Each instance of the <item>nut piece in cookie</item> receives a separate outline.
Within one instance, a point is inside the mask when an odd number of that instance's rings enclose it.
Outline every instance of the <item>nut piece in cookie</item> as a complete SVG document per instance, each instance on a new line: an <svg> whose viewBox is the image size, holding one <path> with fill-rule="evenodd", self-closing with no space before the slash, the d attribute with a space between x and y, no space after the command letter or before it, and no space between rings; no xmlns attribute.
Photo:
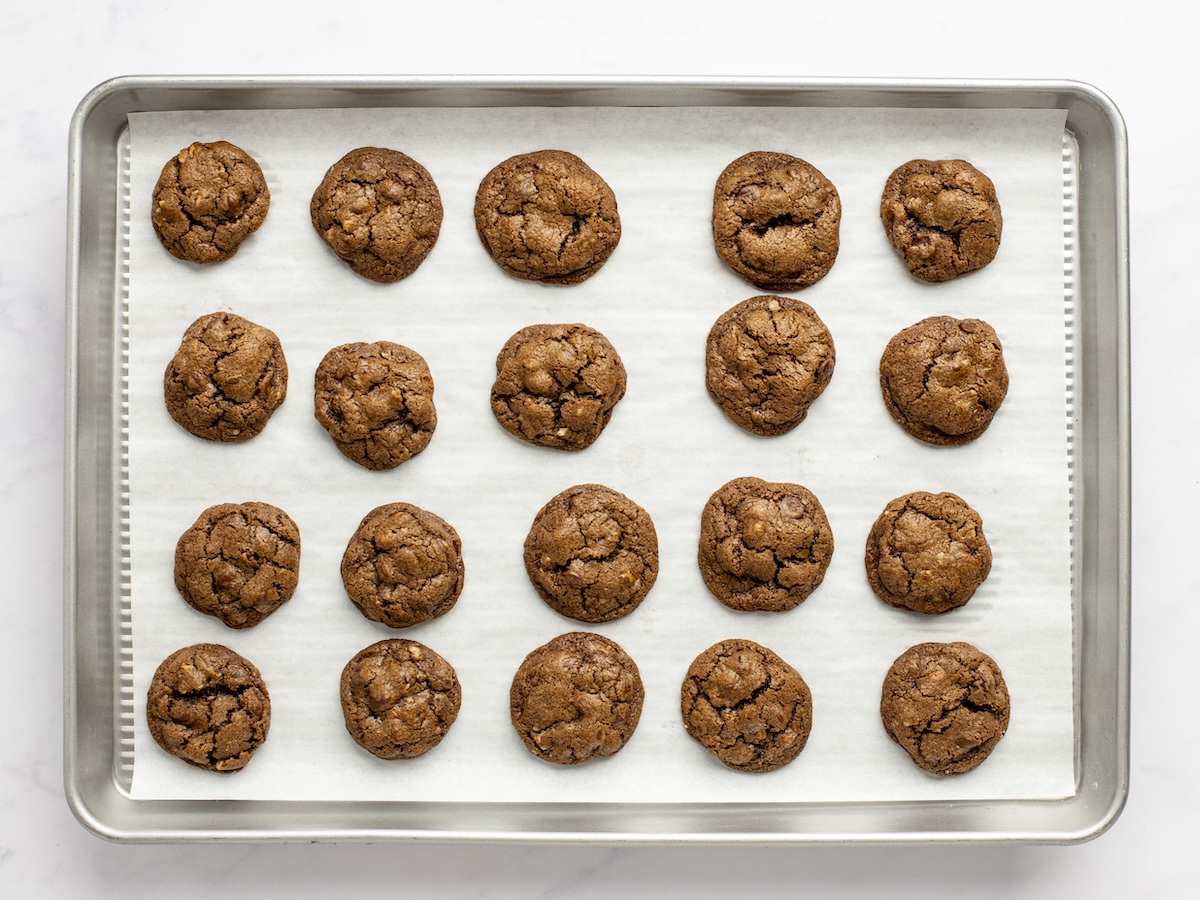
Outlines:
<svg viewBox="0 0 1200 900"><path fill-rule="evenodd" d="M901 331L890 340L880 360L880 386L886 406L893 419L912 437L932 445L949 446L966 444L982 435L999 409L1006 395L1009 381L1000 340L990 325L978 319L957 319L947 316L937 316L925 319Z"/></svg>
<svg viewBox="0 0 1200 900"><path fill-rule="evenodd" d="M810 306L791 297L759 296L744 300L719 317L708 334L706 353L706 383L710 395L725 414L744 430L763 436L776 436L790 431L803 421L811 404L820 396L832 378L836 358L833 341L828 329Z"/></svg>
<svg viewBox="0 0 1200 900"><path fill-rule="evenodd" d="M688 734L727 766L738 771L757 773L775 770L793 761L805 747L812 725L812 699L810 689L797 671L771 650L748 639L730 639L717 643L694 659L683 680L681 695L682 718Z"/></svg>
<svg viewBox="0 0 1200 900"><path fill-rule="evenodd" d="M583 450L599 437L626 388L626 372L618 352L601 333L583 324L541 324L524 327L508 340L496 358L497 375L491 391L491 407L499 423L513 435L532 444L570 451Z"/></svg>
<svg viewBox="0 0 1200 900"><path fill-rule="evenodd" d="M992 557L979 514L960 497L952 493L913 492L890 501L874 523L866 543L865 564L868 581L875 595L892 607L928 614L939 614L965 605L990 573Z"/></svg>
<svg viewBox="0 0 1200 900"><path fill-rule="evenodd" d="M437 423L432 376L424 358L405 346L385 341L371 343L352 343L333 348L324 357L315 374L315 415L344 456L371 471L392 469L421 452L429 444Z"/></svg>
<svg viewBox="0 0 1200 900"><path fill-rule="evenodd" d="M616 754L627 742L638 725L645 693L637 665L617 643L595 633L575 632L563 634L531 652L515 673L510 693L510 711L513 726L530 752L543 760L562 765L572 765Z"/></svg>
<svg viewBox="0 0 1200 900"><path fill-rule="evenodd" d="M526 571L539 596L557 612L583 622L598 623L623 618L639 606L655 582L658 570L658 546L656 530L647 512L623 494L600 484L584 484L571 487L551 499L537 514L523 547Z"/></svg>
<svg viewBox="0 0 1200 900"><path fill-rule="evenodd" d="M166 752L198 767L220 773L236 772L243 768L266 739L270 723L271 708L268 692L258 668L229 648L219 644L202 643L180 649L166 658L158 667L151 681L147 698L147 719L151 736Z"/></svg>
<svg viewBox="0 0 1200 900"><path fill-rule="evenodd" d="M311 198L310 213L313 227L325 243L359 275L378 283L392 283L411 275L431 251L439 235L444 213L439 192L429 172L419 163L399 151L365 146L349 152L329 169Z"/></svg>
<svg viewBox="0 0 1200 900"><path fill-rule="evenodd" d="M254 501L235 504L226 503L208 507L178 540L175 553L174 582L183 599L197 611L217 618L230 628L240 629L255 626L291 598L297 586L301 549L299 528L284 511L270 504Z"/></svg>
<svg viewBox="0 0 1200 900"><path fill-rule="evenodd" d="M884 679L880 711L886 733L907 752L917 766L935 775L957 775L974 769L986 759L1006 732L1010 715L1010 699L1002 673L992 658L966 642L940 643L929 642L913 646L896 659Z"/></svg>
<svg viewBox="0 0 1200 900"><path fill-rule="evenodd" d="M989 178L966 161L916 159L903 164L890 175L883 190L880 214L887 235L912 275L927 282L942 282L987 265L994 259L1000 245L1002 217L994 186Z"/></svg>
<svg viewBox="0 0 1200 900"><path fill-rule="evenodd" d="M821 584L834 550L833 533L819 500L804 486L788 483L770 483L754 477L741 477L728 482L712 495L702 511L698 563L704 582L713 595L725 605L736 610L786 611L799 605Z"/></svg>
<svg viewBox="0 0 1200 900"><path fill-rule="evenodd" d="M796 291L813 285L830 271L838 254L841 205L836 187L817 169L805 160L783 153L760 151L748 153L730 163L718 177L714 192L712 228L716 252L740 277L762 290Z"/></svg>
<svg viewBox="0 0 1200 900"><path fill-rule="evenodd" d="M461 541L455 529L437 515L407 503L393 503L376 508L365 516L347 545L341 565L341 574L348 596L368 619L396 628L406 627L443 615L455 605L463 587L464 575Z"/></svg>
<svg viewBox="0 0 1200 900"><path fill-rule="evenodd" d="M211 441L232 442L250 440L264 429L270 417L286 398L288 370L281 343L273 331L231 313L219 312L200 317L186 330L178 350L167 366L164 376L164 393L167 410L177 423L195 436Z"/></svg>
<svg viewBox="0 0 1200 900"><path fill-rule="evenodd" d="M344 667L340 682L340 697L346 728L356 743L381 759L411 759L427 752L441 742L456 719L461 706L462 690L454 668L439 654L416 641L392 639L378 642L360 651Z"/></svg>
<svg viewBox="0 0 1200 900"><path fill-rule="evenodd" d="M150 221L160 242L174 257L202 264L224 260L234 255L244 240L261 226L268 212L270 195L263 172L256 161L237 146L224 141L211 143L195 142L182 150L164 166L153 192Z"/></svg>
<svg viewBox="0 0 1200 900"><path fill-rule="evenodd" d="M511 157L492 169L482 180L477 191L474 212L477 231L486 251L504 271L519 278L553 284L576 284L590 277L608 260L620 240L621 228L615 195L606 182L579 157L561 150L544 150Z"/></svg>

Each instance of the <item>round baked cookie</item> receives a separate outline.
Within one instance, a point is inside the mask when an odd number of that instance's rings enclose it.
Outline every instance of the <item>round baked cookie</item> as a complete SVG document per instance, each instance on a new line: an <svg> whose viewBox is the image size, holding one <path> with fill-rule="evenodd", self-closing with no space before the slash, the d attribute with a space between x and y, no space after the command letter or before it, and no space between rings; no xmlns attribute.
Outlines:
<svg viewBox="0 0 1200 900"><path fill-rule="evenodd" d="M941 643L932 642L915 645L898 657L884 678L880 713L887 734L907 752L917 766L936 775L954 775L970 771L983 762L1006 732L1010 715L1010 698L1001 671L992 658L966 642Z"/></svg>
<svg viewBox="0 0 1200 900"><path fill-rule="evenodd" d="M155 234L166 249L177 258L202 264L225 260L234 255L244 240L261 226L269 209L270 195L267 183L259 164L239 147L224 141L210 143L194 142L166 163L152 193L151 221Z"/></svg>
<svg viewBox="0 0 1200 900"><path fill-rule="evenodd" d="M372 343L350 343L330 349L318 367L315 376L315 416L344 456L367 469L378 471L392 469L421 452L429 444L438 422L433 400L434 384L428 365L421 355L407 347L386 340Z"/></svg>
<svg viewBox="0 0 1200 900"><path fill-rule="evenodd" d="M686 673L681 689L681 710L686 732L728 767L743 772L768 772L790 763L802 752L812 728L812 695L801 674L771 650L746 638L720 641L696 657Z"/></svg>
<svg viewBox="0 0 1200 900"><path fill-rule="evenodd" d="M443 615L455 605L463 587L464 571L461 540L455 529L437 515L407 503L392 503L375 508L365 516L348 543L341 564L343 584L351 600L368 619L396 628L408 627Z"/></svg>
<svg viewBox="0 0 1200 900"><path fill-rule="evenodd" d="M217 618L230 628L240 629L255 626L291 598L297 586L301 549L299 528L286 512L270 504L252 501L241 503L225 503L208 507L178 540L175 553L174 582L183 599L197 611Z"/></svg>
<svg viewBox="0 0 1200 900"><path fill-rule="evenodd" d="M286 397L288 369L281 343L274 332L232 313L218 312L200 317L187 328L177 351L167 366L164 375L164 393L167 410L177 423L197 437L212 441L235 442L248 440L259 434Z"/></svg>
<svg viewBox="0 0 1200 900"><path fill-rule="evenodd" d="M599 332L583 324L538 324L525 327L509 338L496 359L497 374L491 392L492 411L501 425L512 434L528 443L569 451L581 450L591 445L602 433L626 388L626 371L614 346Z"/></svg>
<svg viewBox="0 0 1200 900"><path fill-rule="evenodd" d="M706 351L706 384L710 395L725 414L744 430L763 436L776 436L790 431L804 420L810 407L831 380L836 359L832 336L812 307L794 298L775 296L759 296L746 299L718 317L708 335Z"/></svg>
<svg viewBox="0 0 1200 900"><path fill-rule="evenodd" d="M892 607L928 614L939 614L966 604L991 571L992 554L984 534L981 516L960 497L952 493L912 492L889 502L872 527L866 543L865 564L868 581L876 596Z"/></svg>
<svg viewBox="0 0 1200 900"><path fill-rule="evenodd" d="M360 651L344 667L340 682L340 697L346 728L356 743L381 759L410 759L425 753L441 742L456 719L461 706L462 690L454 668L439 654L416 641L392 639L378 642Z"/></svg>
<svg viewBox="0 0 1200 900"><path fill-rule="evenodd" d="M423 166L400 151L365 146L351 151L329 168L309 203L312 225L323 240L355 273L378 283L393 283L414 273L437 242L443 218L441 198L433 178Z"/></svg>
<svg viewBox="0 0 1200 900"><path fill-rule="evenodd" d="M887 236L913 276L928 282L942 282L985 266L993 260L1000 245L1002 226L1001 210L992 181L968 162L961 160L936 160L916 159L903 164L890 175L883 190L880 214Z"/></svg>
<svg viewBox="0 0 1200 900"><path fill-rule="evenodd" d="M799 605L821 584L834 550L833 534L821 503L805 486L788 483L770 483L755 477L739 477L728 482L711 495L702 512L698 562L705 585L719 601L735 610L786 611Z"/></svg>
<svg viewBox="0 0 1200 900"><path fill-rule="evenodd" d="M183 648L170 655L160 664L152 678L147 697L147 718L150 734L166 752L200 768L222 773L236 772L246 766L255 751L266 739L270 723L270 697L259 670L250 662L223 644L202 643Z"/></svg>
<svg viewBox="0 0 1200 900"><path fill-rule="evenodd" d="M524 558L527 574L540 597L557 612L582 622L597 623L610 621L626 616L640 605L656 580L658 569L658 542L653 522L645 510L621 493L600 484L580 484L559 493L538 512L524 544Z"/></svg>
<svg viewBox="0 0 1200 900"><path fill-rule="evenodd" d="M644 699L644 689L636 663L619 645L599 633L573 632L559 636L528 654L515 674L510 693L511 723L530 752L541 759L561 765L571 765L613 755L623 748L637 727Z"/></svg>
<svg viewBox="0 0 1200 900"><path fill-rule="evenodd" d="M575 284L583 281L599 270L615 250L622 232L615 195L607 183L578 156L561 150L544 150L511 157L492 169L481 181L476 196L474 211L477 232L487 252L504 271L518 278L553 284Z"/></svg>
<svg viewBox="0 0 1200 900"><path fill-rule="evenodd" d="M745 280L763 290L796 291L813 285L830 271L838 254L841 205L837 189L819 170L804 160L784 153L757 151L745 154L729 164L718 177L714 193L712 227L716 251L720 258Z"/></svg>
<svg viewBox="0 0 1200 900"><path fill-rule="evenodd" d="M909 435L928 444L942 446L962 445L976 439L987 429L1005 398L1009 381L1000 341L992 327L982 320L970 318L960 320L949 316L937 316L925 319L901 331L890 340L880 360L880 385L885 404L892 417Z"/></svg>

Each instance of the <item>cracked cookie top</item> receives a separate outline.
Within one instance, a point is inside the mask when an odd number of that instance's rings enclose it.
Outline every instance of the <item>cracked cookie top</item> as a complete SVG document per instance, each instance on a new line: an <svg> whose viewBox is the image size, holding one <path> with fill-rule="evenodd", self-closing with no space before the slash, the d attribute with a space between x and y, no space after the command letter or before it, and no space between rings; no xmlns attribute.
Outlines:
<svg viewBox="0 0 1200 900"><path fill-rule="evenodd" d="M599 332L583 324L541 324L524 327L508 340L496 358L497 375L491 391L491 407L499 423L514 436L533 444L570 451L581 450L591 445L602 433L626 388L626 371L614 346Z"/></svg>
<svg viewBox="0 0 1200 900"><path fill-rule="evenodd" d="M240 629L255 626L291 598L297 585L300 559L300 533L294 521L282 510L270 504L252 501L238 504L226 503L208 507L178 540L175 553L174 582L183 599L199 612L216 617L230 628Z"/></svg>
<svg viewBox="0 0 1200 900"><path fill-rule="evenodd" d="M392 639L378 642L360 651L344 667L340 682L340 697L346 728L356 743L381 759L410 759L425 753L441 742L456 719L461 706L462 690L454 668L439 654L416 641Z"/></svg>
<svg viewBox="0 0 1200 900"><path fill-rule="evenodd" d="M627 743L639 723L645 691L635 662L618 644L596 633L573 632L561 635L529 653L515 674L510 691L511 723L530 752L541 759L561 765L572 765L613 755Z"/></svg>
<svg viewBox="0 0 1200 900"><path fill-rule="evenodd" d="M725 605L738 610L786 611L799 605L821 584L833 553L834 541L829 522L819 501L809 490L799 484L767 482L755 477L741 477L727 483L711 495L702 512L698 560L701 575L710 592Z"/></svg>
<svg viewBox="0 0 1200 900"><path fill-rule="evenodd" d="M883 190L880 214L887 235L912 275L927 282L942 282L985 266L993 260L999 248L1002 228L1002 217L993 182L967 161L915 159L903 164L890 175Z"/></svg>
<svg viewBox="0 0 1200 900"><path fill-rule="evenodd" d="M880 383L884 401L891 416L909 435L928 444L944 446L965 444L979 437L987 429L1006 396L1009 381L1001 344L993 328L982 320L938 316L925 319L901 331L890 340L880 360Z"/></svg>
<svg viewBox="0 0 1200 900"><path fill-rule="evenodd" d="M174 257L202 264L225 260L234 255L244 240L261 226L269 210L270 194L263 172L257 162L236 145L223 141L209 143L194 142L165 164L153 192L150 221L160 242Z"/></svg>
<svg viewBox="0 0 1200 900"><path fill-rule="evenodd" d="M714 193L712 227L716 250L720 258L745 280L762 290L795 291L815 284L830 271L838 254L841 205L837 189L819 170L804 160L784 153L754 151L731 162L718 177Z"/></svg>
<svg viewBox="0 0 1200 900"><path fill-rule="evenodd" d="M341 564L341 574L348 596L367 618L394 628L408 627L443 615L455 605L463 587L464 575L461 540L453 527L437 515L407 503L393 503L377 507L365 516L348 543Z"/></svg>
<svg viewBox="0 0 1200 900"><path fill-rule="evenodd" d="M743 429L764 437L787 433L803 421L811 404L819 397L832 378L836 358L833 340L828 330L811 306L790 297L760 296L744 300L719 317L708 334L706 354L706 383L710 395L725 414Z"/></svg>
<svg viewBox="0 0 1200 900"><path fill-rule="evenodd" d="M399 151L365 146L351 151L330 167L311 198L310 213L313 226L324 242L356 273L378 283L393 283L413 274L437 242L443 217L441 198L432 176L422 165Z"/></svg>
<svg viewBox="0 0 1200 900"><path fill-rule="evenodd" d="M930 614L939 614L965 605L990 573L992 557L979 514L960 497L952 493L913 492L890 501L874 524L866 542L865 565L868 581L876 596L892 607Z"/></svg>
<svg viewBox="0 0 1200 900"><path fill-rule="evenodd" d="M898 657L884 677L880 711L887 734L907 752L917 766L935 775L960 775L982 764L1006 732L1010 715L1010 698L1002 673L992 658L967 642L940 643L930 642L913 646Z"/></svg>
<svg viewBox="0 0 1200 900"><path fill-rule="evenodd" d="M803 751L812 727L812 693L799 673L770 649L746 639L731 639L719 642L697 656L686 673L681 689L681 710L686 732L728 767L743 772L768 772L790 763Z"/></svg>
<svg viewBox="0 0 1200 900"><path fill-rule="evenodd" d="M193 435L207 440L233 442L248 440L261 432L272 414L286 398L288 370L281 343L273 331L231 313L219 312L199 317L186 331L178 350L167 366L164 376L165 405L173 419Z"/></svg>
<svg viewBox="0 0 1200 900"><path fill-rule="evenodd" d="M225 645L202 643L177 650L161 663L152 678L147 697L147 721L152 738L168 753L198 767L220 773L230 773L242 769L267 737L271 710L268 692L258 668Z"/></svg>
<svg viewBox="0 0 1200 900"><path fill-rule="evenodd" d="M606 182L579 157L562 150L544 150L511 157L492 169L482 180L477 191L474 212L477 231L486 250L501 268L514 277L554 284L576 284L590 277L608 260L620 240L621 228L615 195Z"/></svg>
<svg viewBox="0 0 1200 900"><path fill-rule="evenodd" d="M656 531L647 512L623 494L600 484L584 484L571 487L551 499L537 514L524 545L525 568L539 596L557 612L583 622L598 623L623 618L639 606L655 582L658 570L658 545Z"/></svg>

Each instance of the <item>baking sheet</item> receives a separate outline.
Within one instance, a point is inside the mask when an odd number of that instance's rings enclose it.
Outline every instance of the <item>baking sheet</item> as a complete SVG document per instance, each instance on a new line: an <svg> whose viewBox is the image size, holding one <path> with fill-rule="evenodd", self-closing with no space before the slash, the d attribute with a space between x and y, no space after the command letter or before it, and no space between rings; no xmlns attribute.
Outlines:
<svg viewBox="0 0 1200 900"><path fill-rule="evenodd" d="M129 458L135 798L736 801L1057 798L1074 793L1067 364L1070 347L1064 320L1062 110L622 109L502 108L131 114L129 281ZM842 249L831 275L801 295L829 325L839 352L834 379L803 425L789 435L762 440L737 430L711 403L703 388L703 339L718 314L756 291L718 263L709 234L712 182L725 163L749 149L779 149L808 158L837 184L843 203ZM561 489L586 480L607 483L646 507L659 529L659 582L636 614L595 629L621 643L640 665L648 696L638 732L617 757L568 770L545 764L525 752L507 720L508 683L525 653L557 634L584 627L545 608L524 577L520 544L537 508ZM464 683L463 712L442 745L418 760L384 763L356 747L341 725L336 682L346 659L392 631L363 619L345 597L337 571L341 553L362 514L394 499L418 503L450 520L463 537L468 579L458 606L445 617L403 632L446 655ZM553 288L509 279L485 257L470 212L479 178L509 154L552 146L575 151L607 179L619 197L623 242L605 268L583 285ZM784 614L735 614L707 595L694 562L702 503L724 480L746 474L806 484L825 505L838 544L826 581L802 607ZM917 770L883 733L877 711L880 681L893 658L914 642L969 639L998 660L1014 697L1011 728L986 765L959 779L934 779ZM629 370L629 390L600 441L581 454L564 454L521 444L494 423L487 401L496 351L523 324L583 320L613 341ZM814 694L814 732L800 759L776 773L751 777L727 770L685 736L678 712L678 685L691 658L719 639L746 636L769 646L802 671ZM415 275L396 285L375 286L350 273L321 243L308 223L307 202L326 167L348 150L368 143L400 148L430 168L447 214L437 247ZM1011 390L991 431L967 448L930 448L909 439L888 418L877 392L877 356L895 331L934 313L986 318L1004 340ZM163 755L145 729L141 703L155 665L177 647L200 641L224 642L256 662L272 690L272 734L245 772L220 778ZM437 386L439 428L426 452L390 473L369 473L343 459L312 417L311 376L326 349L348 340L404 342L427 357ZM188 608L173 590L171 564L175 539L208 504L263 499L286 508L302 529L301 584L293 600L256 629L236 633ZM161 404L161 373L189 322L215 309L230 309L279 333L292 371L288 399L261 436L243 445L209 445L179 430ZM966 608L936 619L899 614L873 598L861 569L862 544L876 515L890 498L913 489L955 490L980 511L996 558L991 576ZM1005 215L1004 245L993 266L946 285L928 286L908 277L878 226L878 192L893 166L917 156L969 158L996 181ZM272 209L263 228L227 263L199 268L174 260L159 247L147 221L150 190L165 159L194 140L231 139L260 160L272 189Z"/></svg>

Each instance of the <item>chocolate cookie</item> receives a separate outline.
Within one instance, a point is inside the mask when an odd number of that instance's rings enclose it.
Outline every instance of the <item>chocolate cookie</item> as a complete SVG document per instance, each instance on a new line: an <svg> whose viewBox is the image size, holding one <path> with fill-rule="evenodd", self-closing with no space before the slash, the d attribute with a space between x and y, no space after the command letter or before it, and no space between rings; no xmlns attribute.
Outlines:
<svg viewBox="0 0 1200 900"><path fill-rule="evenodd" d="M786 611L799 605L821 584L833 553L834 543L831 528L819 500L808 490L799 484L771 483L752 477L741 477L728 482L712 495L702 511L698 563L705 584L718 600L736 610Z"/></svg>
<svg viewBox="0 0 1200 900"><path fill-rule="evenodd" d="M929 614L942 613L965 605L990 572L992 557L979 514L953 493L914 492L892 500L875 521L866 543L865 564L868 581L875 594L889 606Z"/></svg>
<svg viewBox="0 0 1200 900"><path fill-rule="evenodd" d="M605 181L579 157L561 150L544 150L508 158L490 171L478 186L474 210L476 227L485 249L503 270L515 277L553 284L576 284L590 277L608 260L620 240L621 228L615 195Z"/></svg>
<svg viewBox="0 0 1200 900"><path fill-rule="evenodd" d="M199 612L214 616L229 627L238 629L251 627L259 623L292 597L297 584L301 552L300 533L294 521L282 510L268 503L247 502L238 504L226 503L209 507L178 540L175 553L174 582L183 599Z"/></svg>
<svg viewBox="0 0 1200 900"><path fill-rule="evenodd" d="M683 721L688 734L729 767L743 772L768 772L792 762L805 747L812 725L812 699L810 689L797 671L771 650L747 639L727 639L714 645L694 659L683 680L681 705Z"/></svg>
<svg viewBox="0 0 1200 900"><path fill-rule="evenodd" d="M186 330L178 350L167 366L164 376L164 393L167 410L176 422L195 436L212 441L233 442L248 440L259 434L286 397L288 370L281 343L273 331L231 313L219 312L200 317Z"/></svg>
<svg viewBox="0 0 1200 900"><path fill-rule="evenodd" d="M496 362L497 375L491 391L491 407L499 423L513 435L532 444L570 451L585 449L599 437L626 388L626 373L618 352L601 333L583 324L542 324L527 326L511 337L499 353Z"/></svg>
<svg viewBox="0 0 1200 900"><path fill-rule="evenodd" d="M572 765L615 754L627 743L637 726L645 695L638 667L619 645L601 635L583 632L565 633L531 652L515 674L510 693L511 722L527 748L539 758L561 765Z"/></svg>
<svg viewBox="0 0 1200 900"><path fill-rule="evenodd" d="M708 334L706 356L706 383L710 395L725 414L745 430L765 437L786 433L803 421L810 407L831 380L836 359L833 341L828 329L809 305L789 297L759 296L742 301L719 317Z"/></svg>
<svg viewBox="0 0 1200 900"><path fill-rule="evenodd" d="M225 645L202 643L177 650L161 663L152 678L147 697L147 719L151 736L166 752L200 768L223 773L235 772L246 766L255 751L266 739L270 723L270 699L259 669Z"/></svg>
<svg viewBox="0 0 1200 900"><path fill-rule="evenodd" d="M910 436L929 444L942 446L966 444L983 434L1000 408L1008 389L1008 376L1000 341L991 326L980 320L938 316L925 319L901 331L888 344L880 360L880 383L884 401L891 416Z"/></svg>
<svg viewBox="0 0 1200 900"><path fill-rule="evenodd" d="M932 160L916 159L899 166L889 177L883 190L880 213L887 236L913 275L927 282L942 282L985 266L993 260L1000 245L1002 217L994 186L988 177L963 160Z"/></svg>
<svg viewBox="0 0 1200 900"><path fill-rule="evenodd" d="M416 641L392 639L378 642L360 651L344 667L340 682L340 698L347 731L360 746L382 759L410 759L425 753L440 743L457 717L461 706L462 691L455 670L442 656Z"/></svg>
<svg viewBox="0 0 1200 900"><path fill-rule="evenodd" d="M795 291L813 285L830 271L838 254L841 205L836 187L816 168L802 159L782 153L759 151L748 153L730 163L718 177L714 194L712 226L717 255L741 277L762 290Z"/></svg>
<svg viewBox="0 0 1200 900"><path fill-rule="evenodd" d="M224 141L211 143L193 142L164 166L153 192L150 221L160 242L176 258L203 264L227 259L235 254L244 240L261 226L269 210L270 194L263 172L257 162L237 146Z"/></svg>
<svg viewBox="0 0 1200 900"><path fill-rule="evenodd" d="M311 198L310 213L313 226L324 241L355 273L378 283L392 283L411 275L429 254L439 235L443 217L441 198L434 180L423 166L399 151L365 146L349 152L328 170Z"/></svg>
<svg viewBox="0 0 1200 900"><path fill-rule="evenodd" d="M437 515L407 503L393 503L378 507L365 516L349 542L342 559L341 574L347 595L367 618L394 628L406 627L443 615L454 606L462 590L464 577L461 541L455 529Z"/></svg>
<svg viewBox="0 0 1200 900"><path fill-rule="evenodd" d="M437 424L433 379L424 358L407 347L386 341L352 343L335 347L325 355L315 374L315 415L344 456L367 469L379 471L394 468L422 451L429 443Z"/></svg>
<svg viewBox="0 0 1200 900"><path fill-rule="evenodd" d="M523 546L526 571L539 596L557 612L585 623L609 622L627 615L639 606L653 585L658 573L658 547L656 530L647 512L620 492L599 484L579 484L558 494L539 511Z"/></svg>
<svg viewBox="0 0 1200 900"><path fill-rule="evenodd" d="M961 774L977 767L988 757L1007 729L1010 713L1009 694L1000 669L990 657L966 642L940 643L929 642L912 647L895 660L882 683L881 716L887 734L907 752L917 766L936 775Z"/></svg>

